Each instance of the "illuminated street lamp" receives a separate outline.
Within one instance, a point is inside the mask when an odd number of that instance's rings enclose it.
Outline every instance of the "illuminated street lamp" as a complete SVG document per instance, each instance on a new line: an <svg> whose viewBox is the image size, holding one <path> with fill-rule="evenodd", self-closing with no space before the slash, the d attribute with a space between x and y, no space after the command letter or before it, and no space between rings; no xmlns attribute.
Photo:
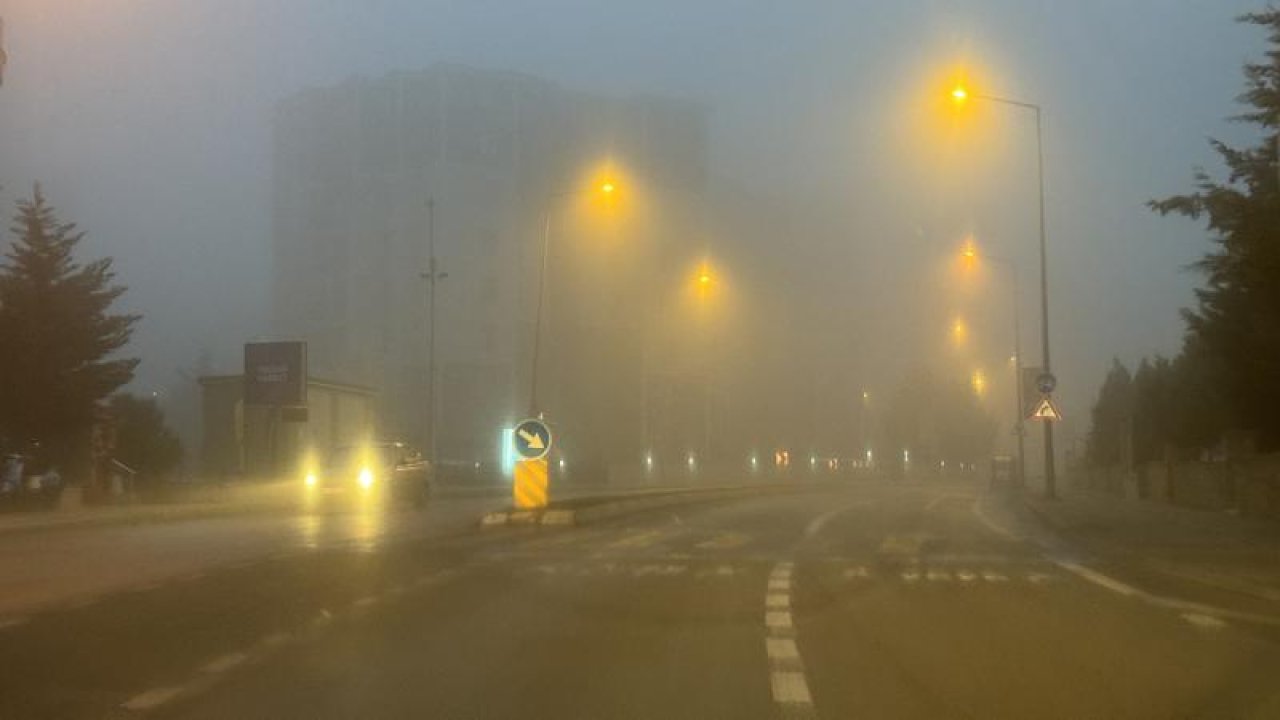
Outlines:
<svg viewBox="0 0 1280 720"><path fill-rule="evenodd" d="M1047 255L1047 236L1045 215L1044 166L1042 123L1042 108L1037 104L983 94L972 93L962 84L957 84L950 93L952 100L959 106L973 98L1034 112L1037 144L1037 163L1039 198L1039 251L1040 259L1042 370L1046 375L1051 373ZM1045 495L1051 499L1056 498L1056 481L1053 439L1053 422L1044 422L1044 439Z"/></svg>

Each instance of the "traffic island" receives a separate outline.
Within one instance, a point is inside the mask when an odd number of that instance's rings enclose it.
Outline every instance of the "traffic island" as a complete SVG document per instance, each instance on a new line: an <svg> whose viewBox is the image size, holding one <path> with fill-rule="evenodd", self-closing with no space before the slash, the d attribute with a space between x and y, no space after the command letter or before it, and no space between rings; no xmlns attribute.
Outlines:
<svg viewBox="0 0 1280 720"><path fill-rule="evenodd" d="M577 497L551 502L542 508L522 509L516 508L491 512L480 517L479 524L482 528L542 526L581 526L621 516L677 505L764 494L848 487L841 483L782 484L725 486L719 487L649 489L622 493Z"/></svg>

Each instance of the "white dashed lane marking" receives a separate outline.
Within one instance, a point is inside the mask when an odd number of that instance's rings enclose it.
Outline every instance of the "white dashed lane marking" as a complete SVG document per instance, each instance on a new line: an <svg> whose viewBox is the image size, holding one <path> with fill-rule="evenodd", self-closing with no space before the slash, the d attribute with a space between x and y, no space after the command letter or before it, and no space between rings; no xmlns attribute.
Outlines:
<svg viewBox="0 0 1280 720"><path fill-rule="evenodd" d="M793 627L791 613L788 611L768 611L765 615L765 623L766 627L772 630L788 630Z"/></svg>
<svg viewBox="0 0 1280 720"><path fill-rule="evenodd" d="M805 718L816 717L811 696L802 661L796 641L791 606L792 576L793 566L792 562L783 562L776 565L770 574L765 600L764 622L766 630L765 647L770 666L770 686L772 697L784 718Z"/></svg>
<svg viewBox="0 0 1280 720"><path fill-rule="evenodd" d="M790 704L811 705L812 701L805 675L803 671L773 671L771 677L771 688L775 702L786 705Z"/></svg>
<svg viewBox="0 0 1280 720"><path fill-rule="evenodd" d="M768 637L766 640L766 652L771 662L787 662L799 659L799 653L794 640L788 637Z"/></svg>

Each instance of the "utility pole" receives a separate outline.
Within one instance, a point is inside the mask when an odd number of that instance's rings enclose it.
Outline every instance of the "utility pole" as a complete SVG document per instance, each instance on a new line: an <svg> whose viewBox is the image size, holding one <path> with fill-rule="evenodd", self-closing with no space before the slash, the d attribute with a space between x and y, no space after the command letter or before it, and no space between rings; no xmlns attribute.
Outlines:
<svg viewBox="0 0 1280 720"><path fill-rule="evenodd" d="M436 282L447 277L447 273L439 272L435 252L435 202L432 196L426 201L427 213L428 270L420 276L427 281L428 319L427 342L427 443L428 459L434 469L437 461L436 406L435 334L436 328Z"/></svg>

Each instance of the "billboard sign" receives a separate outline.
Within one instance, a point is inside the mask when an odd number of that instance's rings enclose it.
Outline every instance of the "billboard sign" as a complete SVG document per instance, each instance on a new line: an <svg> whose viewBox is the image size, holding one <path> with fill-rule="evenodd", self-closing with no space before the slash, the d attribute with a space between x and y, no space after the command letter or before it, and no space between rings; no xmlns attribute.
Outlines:
<svg viewBox="0 0 1280 720"><path fill-rule="evenodd" d="M244 401L246 405L285 407L300 407L306 405L306 379L307 375L306 344L300 341L248 343L244 346Z"/></svg>

